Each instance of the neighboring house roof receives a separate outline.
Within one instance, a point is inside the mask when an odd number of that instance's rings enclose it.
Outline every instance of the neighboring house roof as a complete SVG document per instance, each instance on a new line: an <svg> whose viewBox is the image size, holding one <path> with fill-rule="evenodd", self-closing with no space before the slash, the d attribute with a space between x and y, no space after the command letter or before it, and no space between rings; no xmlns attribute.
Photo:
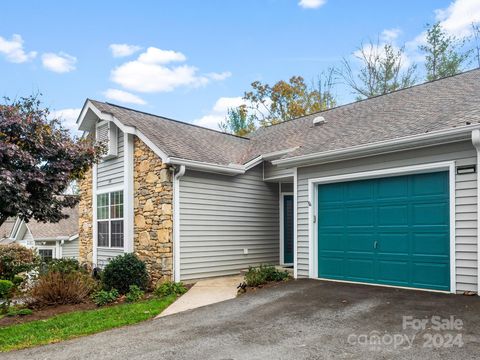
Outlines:
<svg viewBox="0 0 480 360"><path fill-rule="evenodd" d="M262 155L288 149L292 150L280 155L285 159L300 156L350 148L361 145L391 140L480 123L480 70L476 69L454 76L418 85L384 95L356 102L263 128L258 129L247 138L235 136L189 124L103 102L88 99L99 111L112 115L125 126L136 128L169 157L222 165L242 165ZM327 122L317 126L313 125L313 119L321 115Z"/></svg>
<svg viewBox="0 0 480 360"><path fill-rule="evenodd" d="M53 239L70 238L78 234L79 219L78 210L78 206L72 208L65 208L63 213L69 216L67 219L63 219L56 223L48 223L39 222L35 220L31 220L26 224L31 233L34 240L41 239Z"/></svg>
<svg viewBox="0 0 480 360"><path fill-rule="evenodd" d="M0 226L0 241L6 239L10 237L12 231L15 224L16 218L10 217ZM4 243L6 242L2 242L0 243Z"/></svg>

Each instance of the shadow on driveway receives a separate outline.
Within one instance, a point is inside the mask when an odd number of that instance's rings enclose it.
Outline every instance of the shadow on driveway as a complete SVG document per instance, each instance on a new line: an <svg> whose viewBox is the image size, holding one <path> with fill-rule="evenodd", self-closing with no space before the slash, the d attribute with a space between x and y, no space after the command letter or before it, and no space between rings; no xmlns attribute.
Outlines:
<svg viewBox="0 0 480 360"><path fill-rule="evenodd" d="M287 282L224 302L154 320L147 322L57 344L0 355L2 359L168 359L317 359L330 358L365 359L478 359L480 355L480 297L452 295L369 286L326 282L306 279ZM448 330L437 329L437 325L450 326Z"/></svg>

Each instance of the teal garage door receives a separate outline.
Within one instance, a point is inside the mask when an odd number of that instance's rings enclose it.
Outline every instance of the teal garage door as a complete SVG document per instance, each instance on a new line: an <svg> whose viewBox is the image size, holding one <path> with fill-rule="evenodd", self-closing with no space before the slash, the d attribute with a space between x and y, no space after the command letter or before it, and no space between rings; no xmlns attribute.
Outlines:
<svg viewBox="0 0 480 360"><path fill-rule="evenodd" d="M321 278L450 291L449 226L449 172L435 172L437 173L420 174L318 185L318 276Z"/></svg>

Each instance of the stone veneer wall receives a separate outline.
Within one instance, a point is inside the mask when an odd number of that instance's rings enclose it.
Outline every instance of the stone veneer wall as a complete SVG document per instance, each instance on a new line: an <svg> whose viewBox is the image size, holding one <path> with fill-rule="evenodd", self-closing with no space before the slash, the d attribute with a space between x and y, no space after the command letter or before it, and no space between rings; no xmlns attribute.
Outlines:
<svg viewBox="0 0 480 360"><path fill-rule="evenodd" d="M135 136L134 146L134 252L146 263L153 285L160 281L171 280L173 269L173 215L172 210L173 194L172 173L168 165L162 163L161 159L147 146Z"/></svg>
<svg viewBox="0 0 480 360"><path fill-rule="evenodd" d="M83 179L79 183L79 193L80 197L79 208L79 259L80 263L85 263L92 264L93 256L93 226L92 228L93 221L92 176L92 167L86 173Z"/></svg>

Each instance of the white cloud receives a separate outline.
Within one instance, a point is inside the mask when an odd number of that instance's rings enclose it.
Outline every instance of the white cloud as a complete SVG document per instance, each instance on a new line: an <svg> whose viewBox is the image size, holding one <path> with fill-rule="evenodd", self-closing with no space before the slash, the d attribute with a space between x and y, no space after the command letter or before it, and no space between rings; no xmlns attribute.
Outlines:
<svg viewBox="0 0 480 360"><path fill-rule="evenodd" d="M480 22L480 2L477 0L457 0L452 2L448 8L435 10L436 20L441 22L442 27L450 34L458 37L469 36L472 31L471 26L472 22Z"/></svg>
<svg viewBox="0 0 480 360"><path fill-rule="evenodd" d="M37 56L37 52L33 51L26 53L23 47L24 42L21 36L15 33L10 40L7 39L0 36L0 53L4 54L7 60L14 63L23 63L31 60Z"/></svg>
<svg viewBox="0 0 480 360"><path fill-rule="evenodd" d="M149 47L146 51L140 54L136 60L127 62L113 69L111 73L111 80L128 90L146 93L173 91L175 88L183 86L198 87L204 86L212 81L221 81L232 75L228 72L220 73L211 73L203 75L199 75L196 67L189 65L172 65L171 63L183 62L187 60L184 54L171 50L164 50L152 47Z"/></svg>
<svg viewBox="0 0 480 360"><path fill-rule="evenodd" d="M57 54L53 53L44 53L42 56L42 63L45 68L51 71L58 73L66 73L75 70L75 65L77 61L76 57L70 55L62 52Z"/></svg>
<svg viewBox="0 0 480 360"><path fill-rule="evenodd" d="M326 0L300 0L298 4L300 7L308 9L314 9L318 8L322 6L326 3Z"/></svg>
<svg viewBox="0 0 480 360"><path fill-rule="evenodd" d="M227 114L228 109L237 107L246 103L241 97L220 97L215 103L213 107L209 113L205 115L200 118L193 121L194 124L212 129L219 130L218 124L224 121Z"/></svg>
<svg viewBox="0 0 480 360"><path fill-rule="evenodd" d="M129 56L142 49L141 48L140 46L125 44L112 44L109 46L112 53L113 57L124 57Z"/></svg>
<svg viewBox="0 0 480 360"><path fill-rule="evenodd" d="M138 58L138 61L143 63L150 64L166 64L172 62L182 62L186 60L186 56L180 52L178 52L171 50L164 50L157 48L153 47L149 47L146 52L142 53Z"/></svg>
<svg viewBox="0 0 480 360"><path fill-rule="evenodd" d="M72 135L79 135L80 133L77 126L76 122L81 111L81 108L66 108L61 110L52 111L49 116L52 119L59 119L62 123L65 128L69 129Z"/></svg>
<svg viewBox="0 0 480 360"><path fill-rule="evenodd" d="M143 99L131 93L117 89L109 89L104 92L105 97L111 100L120 101L118 102L144 105L147 103Z"/></svg>
<svg viewBox="0 0 480 360"><path fill-rule="evenodd" d="M380 39L384 42L390 43L395 41L401 33L401 30L397 28L394 28L390 29L384 29L380 36Z"/></svg>

